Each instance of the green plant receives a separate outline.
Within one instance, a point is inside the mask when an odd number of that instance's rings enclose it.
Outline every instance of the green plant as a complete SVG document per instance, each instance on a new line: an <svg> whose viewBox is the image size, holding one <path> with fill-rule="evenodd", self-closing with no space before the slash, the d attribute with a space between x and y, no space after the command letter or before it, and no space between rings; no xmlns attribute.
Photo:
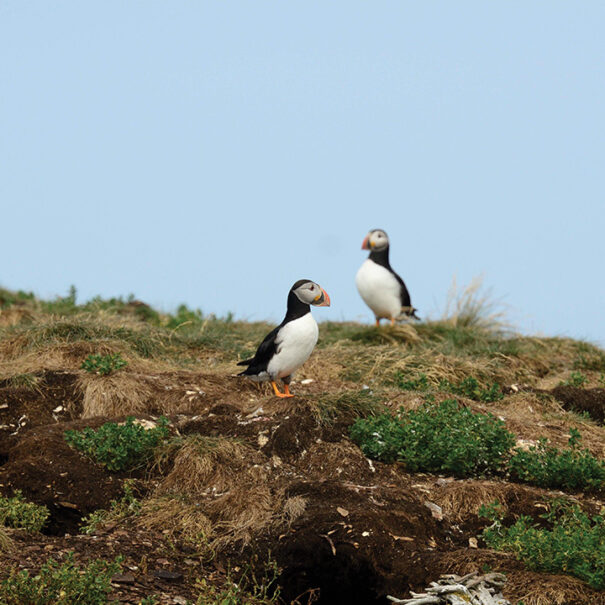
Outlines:
<svg viewBox="0 0 605 605"><path fill-rule="evenodd" d="M123 359L119 353L115 353L106 355L98 354L89 354L80 367L90 373L95 373L104 376L116 371L127 366L127 362Z"/></svg>
<svg viewBox="0 0 605 605"><path fill-rule="evenodd" d="M424 373L420 373L416 378L407 378L401 370L397 370L394 375L394 382L400 389L408 391L427 391L430 387L427 377Z"/></svg>
<svg viewBox="0 0 605 605"><path fill-rule="evenodd" d="M476 401L487 402L493 402L503 399L503 394L498 384L494 383L487 388L483 388L477 380L473 377L468 377L455 384L445 380L440 382L440 389L458 395L463 396Z"/></svg>
<svg viewBox="0 0 605 605"><path fill-rule="evenodd" d="M0 525L15 528L21 528L31 532L40 531L45 524L49 516L49 510L44 506L37 505L25 500L20 490L15 490L14 494L11 498L0 496Z"/></svg>
<svg viewBox="0 0 605 605"><path fill-rule="evenodd" d="M237 582L233 580L231 572L227 572L225 584L219 587L210 583L204 579L198 580L196 587L200 592L195 605L240 605L244 602L248 605L271 605L279 602L280 589L277 583L280 571L275 560L269 559L260 573L254 570L256 562L246 566L243 573L239 574Z"/></svg>
<svg viewBox="0 0 605 605"><path fill-rule="evenodd" d="M570 377L568 380L560 382L560 386L570 386L578 388L582 388L587 381L587 377L579 371L571 372Z"/></svg>
<svg viewBox="0 0 605 605"><path fill-rule="evenodd" d="M497 473L502 469L509 451L515 441L513 436L505 427L504 423L490 414L479 414L459 405L455 400L449 399L438 404L430 402L416 410L399 412L397 417L385 414L365 419L358 419L350 429L351 438L359 445L366 456L387 462L402 461L410 471L447 472L461 477Z"/></svg>
<svg viewBox="0 0 605 605"><path fill-rule="evenodd" d="M177 309L176 313L169 316L165 326L169 328L175 329L186 324L193 325L200 325L204 320L202 311L199 309L189 309L186 304L181 304Z"/></svg>
<svg viewBox="0 0 605 605"><path fill-rule="evenodd" d="M534 523L531 517L522 516L511 526L506 528L502 524L502 516L492 503L492 508L482 507L478 513L492 521L492 525L482 531L482 537L490 548L512 552L532 570L554 573L564 572L575 576L585 581L592 587L599 590L605 588L605 519L600 515L590 517L577 506L556 499L551 506L551 510L540 517L551 527L543 527L544 523Z"/></svg>
<svg viewBox="0 0 605 605"><path fill-rule="evenodd" d="M569 449L562 449L549 445L547 439L541 439L536 446L532 446L527 450L516 448L508 463L508 467L512 478L518 481L529 483L542 487L572 489L585 489L599 491L605 489L605 462L599 460L592 455L589 450L580 448L581 436L577 429L570 428Z"/></svg>
<svg viewBox="0 0 605 605"><path fill-rule="evenodd" d="M142 507L141 501L137 499L134 493L133 482L127 479L123 484L124 494L120 500L111 500L109 510L96 510L87 517L83 518L84 523L80 528L81 533L89 535L96 533L100 526L109 522L118 521L131 516L135 516L139 515Z"/></svg>
<svg viewBox="0 0 605 605"><path fill-rule="evenodd" d="M0 605L106 605L107 596L111 588L111 577L120 571L120 557L112 562L96 560L82 568L75 564L73 552L68 552L62 564L52 558L44 564L37 575L31 577L27 570L11 570L9 577L0 582Z"/></svg>
<svg viewBox="0 0 605 605"><path fill-rule="evenodd" d="M106 423L96 430L88 427L81 431L69 430L65 432L65 439L69 444L94 460L105 466L112 471L128 470L144 466L152 456L153 449L169 435L169 420L164 417L159 417L156 428L146 429L140 424L136 423L134 417L129 417L122 425L111 422Z"/></svg>

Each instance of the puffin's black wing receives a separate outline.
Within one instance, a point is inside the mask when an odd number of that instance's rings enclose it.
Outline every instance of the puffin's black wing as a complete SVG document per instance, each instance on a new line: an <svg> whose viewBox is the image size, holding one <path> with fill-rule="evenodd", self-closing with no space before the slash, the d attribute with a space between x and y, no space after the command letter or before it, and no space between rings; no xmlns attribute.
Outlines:
<svg viewBox="0 0 605 605"><path fill-rule="evenodd" d="M416 314L416 309L413 308L411 302L411 298L408 291L406 286L403 280L396 272L391 269L392 273L399 283L401 287L400 292L401 305L404 313L407 315L416 319L420 319Z"/></svg>
<svg viewBox="0 0 605 605"><path fill-rule="evenodd" d="M238 362L238 365L242 366L247 365L247 369L240 373L239 375L257 375L266 370L270 360L277 351L276 338L281 326L278 326L269 333L263 340L259 346L253 358Z"/></svg>

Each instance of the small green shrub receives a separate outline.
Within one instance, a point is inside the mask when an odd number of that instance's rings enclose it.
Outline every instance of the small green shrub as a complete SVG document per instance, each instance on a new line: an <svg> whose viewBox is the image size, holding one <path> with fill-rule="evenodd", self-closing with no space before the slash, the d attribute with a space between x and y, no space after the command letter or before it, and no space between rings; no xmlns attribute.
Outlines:
<svg viewBox="0 0 605 605"><path fill-rule="evenodd" d="M44 526L49 515L49 510L44 506L37 505L25 500L20 490L15 490L13 497L9 498L0 496L0 525L15 528L21 528L31 532L40 531Z"/></svg>
<svg viewBox="0 0 605 605"><path fill-rule="evenodd" d="M401 370L397 370L394 375L394 381L397 387L403 390L410 391L427 391L430 387L427 377L424 373L419 374L416 378L407 378Z"/></svg>
<svg viewBox="0 0 605 605"><path fill-rule="evenodd" d="M365 455L385 462L402 461L411 472L422 471L453 474L460 477L475 476L499 472L504 465L509 451L515 442L514 437L505 427L504 423L492 415L475 413L451 399L438 404L426 403L418 410L400 411L398 418L385 414L365 419L358 419L350 429L351 438L359 444Z"/></svg>
<svg viewBox="0 0 605 605"><path fill-rule="evenodd" d="M592 455L589 450L580 448L581 434L573 427L570 431L569 448L562 450L548 444L548 439L542 439L528 450L516 448L508 463L509 470L512 478L517 481L534 484L541 487L571 489L584 489L598 491L605 489L605 462L599 460Z"/></svg>
<svg viewBox="0 0 605 605"><path fill-rule="evenodd" d="M500 386L496 383L491 384L488 388L483 388L479 382L473 377L468 377L455 384L445 380L441 381L440 385L440 389L457 395L463 396L476 401L487 402L493 402L501 400L503 396Z"/></svg>
<svg viewBox="0 0 605 605"><path fill-rule="evenodd" d="M120 557L112 562L101 560L95 560L85 567L81 568L74 563L73 552L68 552L62 564L52 558L41 568L38 574L32 577L27 570L18 571L13 569L8 578L0 583L0 605L53 605L57 604L74 605L106 605L107 596L111 589L111 577L120 571Z"/></svg>
<svg viewBox="0 0 605 605"><path fill-rule="evenodd" d="M84 523L80 528L80 532L89 535L95 534L99 527L106 523L118 521L131 516L138 516L142 507L140 500L134 494L133 484L131 480L126 480L123 484L124 494L120 500L111 500L109 510L96 510L87 517L83 518Z"/></svg>
<svg viewBox="0 0 605 605"><path fill-rule="evenodd" d="M483 530L482 537L490 548L512 552L532 570L556 573L564 572L575 576L585 581L593 588L600 590L605 589L605 519L600 514L591 518L576 505L555 501L549 512L541 516L552 528L546 528L533 522L530 516L522 516L511 527L505 528L502 524L502 516L495 507L497 503L481 508L479 514L494 522L491 526Z"/></svg>
<svg viewBox="0 0 605 605"><path fill-rule="evenodd" d="M98 354L89 354L80 367L90 373L95 373L104 376L123 368L127 366L127 362L118 353L104 355Z"/></svg>
<svg viewBox="0 0 605 605"><path fill-rule="evenodd" d="M110 422L104 424L96 430L88 427L81 431L69 430L65 432L65 438L68 444L113 471L128 470L143 466L148 462L152 455L154 448L169 435L168 419L164 417L159 418L156 427L148 430L134 421L134 417L128 417L125 423L121 424Z"/></svg>

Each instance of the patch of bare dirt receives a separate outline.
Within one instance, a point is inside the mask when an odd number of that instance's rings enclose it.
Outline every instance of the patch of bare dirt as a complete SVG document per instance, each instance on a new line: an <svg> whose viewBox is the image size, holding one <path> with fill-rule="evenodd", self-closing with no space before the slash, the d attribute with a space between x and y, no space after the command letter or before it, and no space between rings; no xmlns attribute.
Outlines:
<svg viewBox="0 0 605 605"><path fill-rule="evenodd" d="M554 388L551 392L554 397L561 403L564 409L578 413L586 412L592 419L601 424L605 424L605 389L601 388L586 389L577 387L560 385Z"/></svg>

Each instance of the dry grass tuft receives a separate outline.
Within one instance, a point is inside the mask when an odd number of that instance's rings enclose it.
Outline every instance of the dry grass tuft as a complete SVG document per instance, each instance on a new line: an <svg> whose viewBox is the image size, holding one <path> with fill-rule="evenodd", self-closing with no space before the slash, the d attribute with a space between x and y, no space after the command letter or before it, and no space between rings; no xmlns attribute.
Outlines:
<svg viewBox="0 0 605 605"><path fill-rule="evenodd" d="M79 385L83 393L83 407L82 418L88 418L96 416L118 416L135 415L147 412L153 392L153 390L146 379L126 373L118 373L107 376L100 376L84 373L79 378Z"/></svg>
<svg viewBox="0 0 605 605"><path fill-rule="evenodd" d="M582 581L573 577L564 575L555 575L524 570L522 564L515 560L513 556L508 553L489 550L476 550L468 549L439 553L439 562L445 573L454 573L462 575L486 568L495 571L504 573L507 578L503 591L504 596L514 603L522 603L526 605L605 605L605 595L601 592L591 589Z"/></svg>
<svg viewBox="0 0 605 605"><path fill-rule="evenodd" d="M284 504L283 509L283 515L289 525L290 525L303 515L307 507L307 499L301 496L295 496L287 499Z"/></svg>
<svg viewBox="0 0 605 605"><path fill-rule="evenodd" d="M0 309L0 326L15 326L19 324L33 321L34 315L29 309L21 307L10 307L6 309Z"/></svg>
<svg viewBox="0 0 605 605"><path fill-rule="evenodd" d="M10 550L13 546L13 542L6 530L2 527L0 527L0 552L5 552Z"/></svg>
<svg viewBox="0 0 605 605"><path fill-rule="evenodd" d="M157 464L159 469L167 468L172 460L172 468L156 490L156 497L165 498L170 497L176 502L184 502L185 513L189 502L196 501L198 513L210 520L210 529L204 534L208 543L208 548L214 551L237 544L247 544L264 529L288 521L296 511L295 502L285 509L283 490L271 484L272 476L265 464L264 456L246 445L232 439L207 437L192 435L172 442L159 456ZM186 536L187 532L180 515L173 515L169 532ZM155 523L153 511L143 513L143 523Z"/></svg>
<svg viewBox="0 0 605 605"><path fill-rule="evenodd" d="M472 279L468 285L460 290L457 285L455 276L449 291L445 309L442 319L455 326L476 327L489 331L500 333L510 330L510 324L506 319L506 315L502 301L494 300L490 289L481 293L483 286L483 277L479 276Z"/></svg>
<svg viewBox="0 0 605 605"><path fill-rule="evenodd" d="M144 500L140 514L136 521L140 525L146 529L161 532L173 541L180 540L194 546L200 551L207 552L209 539L212 533L212 521L201 511L198 502L172 496L158 496Z"/></svg>
<svg viewBox="0 0 605 605"><path fill-rule="evenodd" d="M489 504L496 500L505 506L510 497L515 497L515 493L519 491L519 486L492 481L482 481L467 480L463 481L455 481L444 486L432 494L432 500L442 508L445 517L451 522L461 522L472 517L477 517L481 506Z"/></svg>

